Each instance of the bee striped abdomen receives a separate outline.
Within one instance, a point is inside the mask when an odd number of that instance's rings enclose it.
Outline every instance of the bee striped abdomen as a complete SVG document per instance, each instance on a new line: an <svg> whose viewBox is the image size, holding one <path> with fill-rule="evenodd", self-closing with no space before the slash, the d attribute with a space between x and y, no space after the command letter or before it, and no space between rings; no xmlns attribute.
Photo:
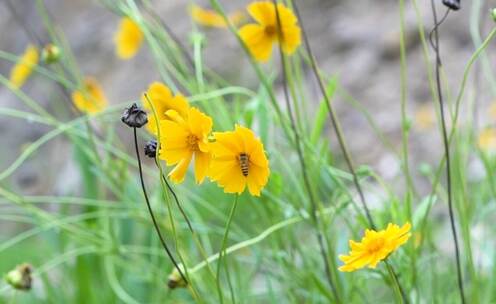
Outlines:
<svg viewBox="0 0 496 304"><path fill-rule="evenodd" d="M243 176L247 177L249 172L249 158L247 154L245 153L241 153L239 156L239 161L241 169Z"/></svg>

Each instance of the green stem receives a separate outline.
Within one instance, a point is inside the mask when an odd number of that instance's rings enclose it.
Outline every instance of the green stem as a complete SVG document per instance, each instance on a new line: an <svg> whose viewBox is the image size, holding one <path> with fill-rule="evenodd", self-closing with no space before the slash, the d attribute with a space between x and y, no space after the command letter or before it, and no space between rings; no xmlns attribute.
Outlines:
<svg viewBox="0 0 496 304"><path fill-rule="evenodd" d="M387 260L384 260L387 269L392 281L393 281L393 290L395 294L398 303L408 303L408 300L402 289L397 276L394 271L392 267Z"/></svg>
<svg viewBox="0 0 496 304"><path fill-rule="evenodd" d="M222 241L221 248L218 255L217 271L216 282L217 290L219 297L220 303L224 303L223 295L221 287L220 276L221 269L223 256L226 255L226 249L228 237L229 232L231 223L233 218L238 204L239 194L235 195L234 203L231 209L226 226L224 234ZM227 263L225 263L225 268L227 274L228 272ZM232 299L234 304L234 293L231 293Z"/></svg>

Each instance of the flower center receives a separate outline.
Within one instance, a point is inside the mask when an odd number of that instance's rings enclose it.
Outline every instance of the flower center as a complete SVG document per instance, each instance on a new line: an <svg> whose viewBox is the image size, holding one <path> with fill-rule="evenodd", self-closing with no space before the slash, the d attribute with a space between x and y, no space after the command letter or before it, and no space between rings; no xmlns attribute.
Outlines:
<svg viewBox="0 0 496 304"><path fill-rule="evenodd" d="M244 153L240 153L238 159L241 171L243 175L243 176L247 177L249 172L249 155L243 152Z"/></svg>
<svg viewBox="0 0 496 304"><path fill-rule="evenodd" d="M380 238L375 239L370 242L367 247L367 251L371 254L372 254L378 251L384 246L385 242L384 238L380 237Z"/></svg>
<svg viewBox="0 0 496 304"><path fill-rule="evenodd" d="M277 29L275 25L269 25L265 26L265 27L264 31L266 35L271 37L276 35L277 31Z"/></svg>
<svg viewBox="0 0 496 304"><path fill-rule="evenodd" d="M195 151L196 151L200 148L198 148L198 143L199 139L194 135L188 135L187 140L186 138L186 143L190 150Z"/></svg>

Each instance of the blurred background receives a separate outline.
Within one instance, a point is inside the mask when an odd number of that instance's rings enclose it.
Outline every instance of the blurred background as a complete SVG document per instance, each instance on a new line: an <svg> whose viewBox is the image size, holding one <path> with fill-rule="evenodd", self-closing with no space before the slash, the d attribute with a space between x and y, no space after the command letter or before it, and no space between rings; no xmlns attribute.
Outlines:
<svg viewBox="0 0 496 304"><path fill-rule="evenodd" d="M299 0L303 21L321 68L328 74L339 77L342 88L333 101L337 108L353 155L357 164L371 166L388 182L396 186L400 194L403 186L400 165L390 149L400 150L401 140L400 26L398 1ZM95 1L77 0L44 0L53 20L65 34L83 74L95 77L101 84L111 104L137 100L149 83L161 79L146 45L132 60L122 61L115 56L113 37L120 18ZM415 183L421 194L430 193L430 183L422 177L421 170L438 163L442 155L442 143L426 71L424 52L427 48L431 67L434 61L431 46L423 46L419 37L419 30L428 36L433 24L429 1L419 1L419 11L415 10L410 1L406 1L405 19L407 75L407 112L412 124L410 143L410 162ZM260 85L233 35L227 29L207 28L194 24L187 9L193 2L182 0L151 1L155 11L191 53L191 36L194 31L205 35L203 56L207 66L235 84L257 89ZM56 137L43 146L32 156L6 181L1 182L7 187L25 195L48 195L55 196L77 193L82 178L72 156L70 143L62 137ZM473 52L494 25L489 13L491 1L464 1L462 10L450 13L449 18L441 27L441 49L449 101L453 101L462 77L464 67ZM28 44L35 42L28 34L26 28L46 43L48 36L42 29L43 19L38 15L35 0L10 0L11 7L3 0L0 3L0 50L20 55ZM0 171L7 169L28 144L40 138L51 129L17 119L0 116L0 134L2 141L0 152ZM494 78L484 76L484 69L477 62L474 75L470 77L466 93L477 105L475 127L481 129L496 120L488 109L493 105L496 88ZM61 120L74 118L68 112L59 110L53 100L60 99L60 89L44 78L34 74L23 88L24 92L35 99L51 112L60 114ZM0 107L26 109L8 88L0 87ZM22 226L0 222L0 242L23 230ZM309 69L305 74L316 98L308 100L309 109L315 109L320 97L312 74ZM468 171L472 180L484 178L484 169L475 158ZM386 137L380 140L357 106L365 109ZM229 11L243 10L250 1L224 0L223 4ZM488 48L484 63L495 68L493 45ZM7 76L12 66L11 62L0 60L0 74ZM208 1L195 1L201 7L210 8ZM435 215L445 219L444 205ZM332 143L336 144L334 133L329 129L328 135ZM445 10L439 0L438 13L441 17ZM0 262L0 274L9 269ZM423 27L417 23L417 12L421 17ZM470 105L463 104L462 117ZM369 193L369 202L374 203L373 194Z"/></svg>
<svg viewBox="0 0 496 304"><path fill-rule="evenodd" d="M347 136L352 139L349 144L357 161L372 166L387 180L393 180L400 171L393 157L383 145L377 143L378 139L362 114L351 107L348 101L351 97L368 111L393 147L401 143L400 90L400 59L399 42L400 28L398 1L390 0L372 2L328 0L301 0L303 19L320 66L328 74L337 75L347 92L341 92L335 101ZM159 72L154 67L153 59L145 46L134 59L127 61L119 60L114 53L113 36L120 18L93 1L68 1L46 0L46 4L54 20L66 34L83 74L92 75L101 83L111 104L138 99L149 83L159 79ZM414 124L411 139L411 160L413 168L418 168L423 162L438 161L441 150L439 133L429 87L416 18L416 12L411 3L407 1L405 18L408 73L407 99L409 116ZM204 59L209 67L234 83L254 88L258 86L256 78L231 33L224 29L202 28L194 25L188 12L189 1L153 1L153 7L180 40L191 50L191 32L194 27L206 35ZM441 50L449 88L456 88L460 83L464 66L473 51L479 36L484 37L494 24L489 15L489 2L463 3L463 10L452 13L441 29ZM63 139L57 138L44 147L16 172L12 181L27 194L63 193L65 188L78 184L74 166L65 155L67 151ZM17 156L24 145L42 136L47 131L37 125L31 125L19 120L2 117L0 121L0 133L5 143L0 151L0 169L5 169ZM3 1L0 12L0 49L19 55L31 40ZM42 40L48 37L41 29L42 21L32 0L11 1L19 16ZM45 80L39 79L25 84L25 92L49 108L53 97L60 93ZM467 94L476 94L481 109L489 107L493 99L495 89L486 79L470 79L477 84L477 93L470 86ZM0 87L0 106L22 108L16 97L6 87ZM433 25L429 1L419 1L425 34L429 33ZM224 6L232 10L242 10L249 1L223 1ZM13 63L3 60L0 64L0 74L7 75ZM488 111L479 111L478 122L482 125L490 119ZM470 14L479 16L482 26L470 24ZM208 1L197 1L200 6L209 8ZM317 88L309 70L307 76ZM318 100L308 100L309 105L315 105ZM437 13L445 12L440 4ZM488 60L493 66L495 60Z"/></svg>

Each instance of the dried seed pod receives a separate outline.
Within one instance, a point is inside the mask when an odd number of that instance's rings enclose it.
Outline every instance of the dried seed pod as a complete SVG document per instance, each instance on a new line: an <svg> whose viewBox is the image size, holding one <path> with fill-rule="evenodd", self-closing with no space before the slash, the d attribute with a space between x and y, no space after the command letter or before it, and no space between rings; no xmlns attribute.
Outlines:
<svg viewBox="0 0 496 304"><path fill-rule="evenodd" d="M157 147L158 144L156 140L153 139L146 143L146 144L144 148L145 155L146 155L151 158L155 158L156 157Z"/></svg>
<svg viewBox="0 0 496 304"><path fill-rule="evenodd" d="M130 127L136 128L140 128L145 125L148 121L147 115L145 111L138 107L136 103L134 103L131 107L127 108L123 114L122 113L121 121Z"/></svg>
<svg viewBox="0 0 496 304"><path fill-rule="evenodd" d="M449 8L456 11L457 9L458 11L461 7L460 0L443 0L442 3Z"/></svg>

